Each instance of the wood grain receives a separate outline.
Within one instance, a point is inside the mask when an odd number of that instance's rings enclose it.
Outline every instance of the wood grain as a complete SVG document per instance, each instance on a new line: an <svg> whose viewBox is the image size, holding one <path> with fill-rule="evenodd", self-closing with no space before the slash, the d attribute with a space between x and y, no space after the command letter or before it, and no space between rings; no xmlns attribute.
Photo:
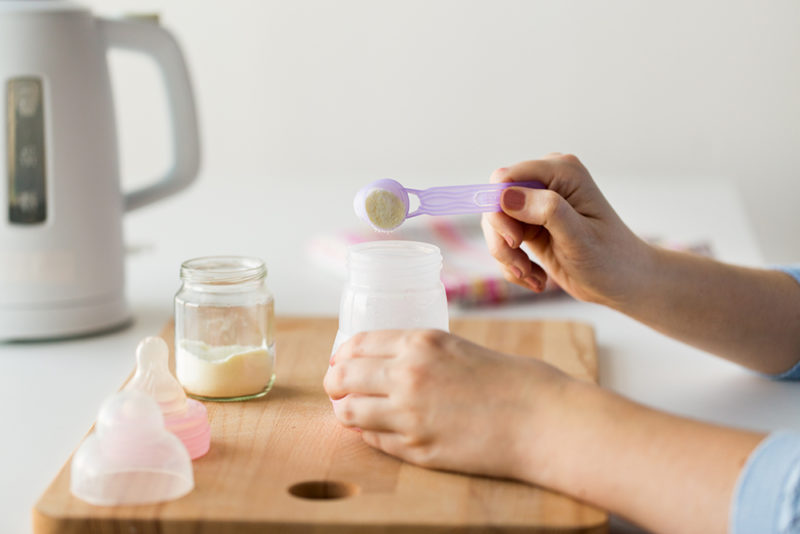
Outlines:
<svg viewBox="0 0 800 534"><path fill-rule="evenodd" d="M337 325L335 318L279 318L277 325L277 380L275 388L265 398L239 403L206 403L212 426L211 451L194 463L196 489L184 498L157 505L129 507L94 507L70 496L68 461L37 503L32 513L35 534L101 533L172 534L326 533L407 532L606 532L607 513L555 493L520 483L423 469L395 459L365 445L356 432L341 427L333 416L329 401L321 387ZM503 352L540 358L583 380L597 381L596 351L593 330L589 325L555 321L493 321L474 319L451 320L451 331L468 339ZM350 495L337 499L299 498L288 491L294 484L311 482L297 490L302 494L316 497ZM173 334L171 323L161 334L171 347Z"/></svg>

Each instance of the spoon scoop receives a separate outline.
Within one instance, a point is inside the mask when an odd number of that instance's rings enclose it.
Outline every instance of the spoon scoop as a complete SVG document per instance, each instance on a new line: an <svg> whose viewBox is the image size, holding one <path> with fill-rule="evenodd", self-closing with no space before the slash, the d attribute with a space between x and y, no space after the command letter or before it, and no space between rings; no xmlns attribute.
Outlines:
<svg viewBox="0 0 800 534"><path fill-rule="evenodd" d="M502 191L510 187L523 187L539 189L546 188L543 184L535 181L435 187L423 190L405 188L397 181L390 179L382 179L371 183L359 190L354 199L354 209L358 217L370 224L377 231L388 232L397 228L405 219L424 214L431 215L453 215L501 211L500 198ZM420 206L410 214L409 193L417 196Z"/></svg>

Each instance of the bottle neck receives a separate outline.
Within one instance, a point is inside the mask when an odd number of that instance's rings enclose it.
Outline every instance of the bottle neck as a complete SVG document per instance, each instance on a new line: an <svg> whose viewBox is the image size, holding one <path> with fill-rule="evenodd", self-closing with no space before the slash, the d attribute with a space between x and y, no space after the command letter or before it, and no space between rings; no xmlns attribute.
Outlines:
<svg viewBox="0 0 800 534"><path fill-rule="evenodd" d="M387 290L410 291L428 289L440 285L442 258L437 246L425 243L409 241L376 241L351 246L348 252L349 285L378 290Z"/></svg>

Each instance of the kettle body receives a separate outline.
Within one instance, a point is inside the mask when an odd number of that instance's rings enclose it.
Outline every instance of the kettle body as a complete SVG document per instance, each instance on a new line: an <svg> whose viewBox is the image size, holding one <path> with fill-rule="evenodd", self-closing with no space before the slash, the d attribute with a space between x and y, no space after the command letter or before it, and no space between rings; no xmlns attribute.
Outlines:
<svg viewBox="0 0 800 534"><path fill-rule="evenodd" d="M196 176L199 166L199 137L188 71L177 43L166 31L153 23L142 21L116 21L95 18L88 10L65 0L0 0L0 146L0 341L67 337L111 329L131 320L125 296L123 214L185 188ZM114 46L153 55L165 80L175 149L174 164L166 176L139 190L123 194L120 187L116 122L106 51Z"/></svg>

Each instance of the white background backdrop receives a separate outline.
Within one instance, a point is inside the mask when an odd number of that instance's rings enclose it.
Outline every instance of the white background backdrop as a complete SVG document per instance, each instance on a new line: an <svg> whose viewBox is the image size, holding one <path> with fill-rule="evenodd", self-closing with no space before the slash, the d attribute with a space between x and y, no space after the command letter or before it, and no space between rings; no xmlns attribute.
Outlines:
<svg viewBox="0 0 800 534"><path fill-rule="evenodd" d="M493 168L553 151L572 152L581 157L599 181L684 179L699 176L730 180L738 184L767 262L800 260L799 219L795 205L800 194L800 5L796 0L587 1L275 0L92 0L88 3L101 14L154 10L181 41L190 62L198 98L204 145L203 180L263 179L273 183L276 196L285 180L335 180L351 190L374 178L428 175L441 184L485 181ZM160 90L154 68L145 60L114 53L124 185L148 181L168 165L169 151Z"/></svg>
<svg viewBox="0 0 800 534"><path fill-rule="evenodd" d="M356 222L349 205L356 188L378 177L392 177L415 187L485 181L494 168L555 150L579 154L637 232L670 231L668 236L691 241L708 232L723 260L752 262L760 260L747 224L732 217L741 211L726 181L738 184L768 262L800 260L800 217L793 206L800 191L800 167L795 162L800 146L800 1L664 1L618 0L613 2L300 0L87 0L99 14L155 10L178 36L192 68L203 131L204 169L193 190L127 216L128 282L137 322L125 332L65 342L3 346L0 361L0 405L10 407L2 415L16 439L5 439L0 468L0 492L0 532L26 532L31 507L94 420L98 406L130 373L135 342L157 331L169 315L181 260L203 254L250 254L266 258L280 313L335 313L340 283L303 260L302 248L292 241ZM705 420L762 429L796 424L796 384L774 383L669 340L616 313L561 298L537 306L522 304L492 310L512 317L584 319L597 327L602 385L655 407ZM129 186L151 180L170 164L164 105L154 68L142 58L115 53L115 83L121 133L123 181ZM696 178L703 178L687 199L663 189L665 179L678 190ZM298 217L287 221L288 202L296 202ZM30 383L46 394L30 395Z"/></svg>

